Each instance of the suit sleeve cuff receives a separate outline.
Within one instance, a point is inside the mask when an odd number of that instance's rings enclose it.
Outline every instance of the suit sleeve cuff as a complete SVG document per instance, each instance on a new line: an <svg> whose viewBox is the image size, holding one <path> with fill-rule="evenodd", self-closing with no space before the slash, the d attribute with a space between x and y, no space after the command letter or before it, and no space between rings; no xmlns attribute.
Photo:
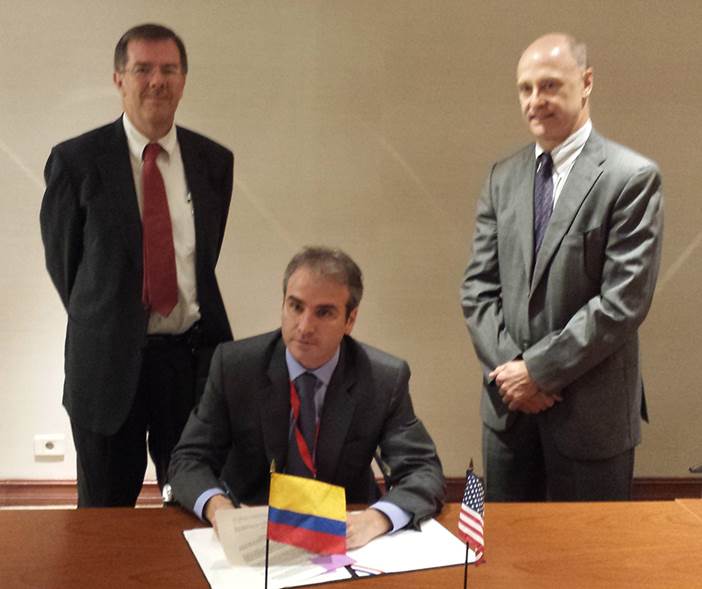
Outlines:
<svg viewBox="0 0 702 589"><path fill-rule="evenodd" d="M210 523L205 519L204 514L204 509L207 503L213 496L218 495L226 495L225 491L219 488L210 488L202 493L195 502L193 509L194 514L200 519L204 522Z"/></svg>
<svg viewBox="0 0 702 589"><path fill-rule="evenodd" d="M412 518L411 514L394 504L382 500L371 505L371 508L378 510L386 516L390 520L392 527L389 533L393 533L407 526L410 522Z"/></svg>

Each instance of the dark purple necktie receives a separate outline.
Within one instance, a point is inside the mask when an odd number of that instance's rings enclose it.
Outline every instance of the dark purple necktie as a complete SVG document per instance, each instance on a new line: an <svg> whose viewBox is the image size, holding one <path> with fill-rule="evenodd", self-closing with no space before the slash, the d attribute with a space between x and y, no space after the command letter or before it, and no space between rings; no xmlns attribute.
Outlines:
<svg viewBox="0 0 702 589"><path fill-rule="evenodd" d="M553 163L550 153L544 152L538 157L534 185L534 255L536 256L542 244L545 232L553 210Z"/></svg>

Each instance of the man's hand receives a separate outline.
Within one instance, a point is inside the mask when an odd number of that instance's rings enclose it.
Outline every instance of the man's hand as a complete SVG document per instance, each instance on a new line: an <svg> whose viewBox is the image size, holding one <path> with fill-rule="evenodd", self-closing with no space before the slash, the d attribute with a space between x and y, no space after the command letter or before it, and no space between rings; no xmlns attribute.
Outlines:
<svg viewBox="0 0 702 589"><path fill-rule="evenodd" d="M522 402L535 395L539 390L538 386L531 378L526 367L526 363L522 360L514 360L498 366L489 374L489 378L495 381L499 389L500 394L504 403L509 406L510 410L514 410L511 404L517 402Z"/></svg>
<svg viewBox="0 0 702 589"><path fill-rule="evenodd" d="M230 499L221 493L210 498L207 502L204 509L204 516L212 525L217 535L218 533L216 518L217 511L221 509L233 509L235 508Z"/></svg>
<svg viewBox="0 0 702 589"><path fill-rule="evenodd" d="M549 408L562 399L559 395L550 395L540 390L536 382L531 379L526 364L523 360L514 360L498 366L488 375L490 379L494 379L496 383L503 402L512 411L521 411L525 413L538 413Z"/></svg>
<svg viewBox="0 0 702 589"><path fill-rule="evenodd" d="M535 395L522 401L516 401L510 404L510 409L519 411L526 413L535 414L550 408L557 402L561 401L563 399L558 395L549 395L540 390Z"/></svg>
<svg viewBox="0 0 702 589"><path fill-rule="evenodd" d="M358 548L366 544L373 539L387 532L391 529L392 525L389 519L380 511L372 508L368 508L361 512L347 514L347 533L346 540L348 549Z"/></svg>

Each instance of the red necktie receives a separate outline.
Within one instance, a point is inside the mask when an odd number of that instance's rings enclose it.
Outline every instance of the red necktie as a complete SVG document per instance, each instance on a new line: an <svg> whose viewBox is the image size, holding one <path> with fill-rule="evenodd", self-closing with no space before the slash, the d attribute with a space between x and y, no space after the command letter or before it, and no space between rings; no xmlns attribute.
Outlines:
<svg viewBox="0 0 702 589"><path fill-rule="evenodd" d="M143 156L144 161L142 172L143 200L142 222L143 228L143 260L144 264L142 301L147 308L166 317L171 313L178 300L178 291L172 228L164 182L156 162L157 157L161 150L160 144L152 143L146 146Z"/></svg>

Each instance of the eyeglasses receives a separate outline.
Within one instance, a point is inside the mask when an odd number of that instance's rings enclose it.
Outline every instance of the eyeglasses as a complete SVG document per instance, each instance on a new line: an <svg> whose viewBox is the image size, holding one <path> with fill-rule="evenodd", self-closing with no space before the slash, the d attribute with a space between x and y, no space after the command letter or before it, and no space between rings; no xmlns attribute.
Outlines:
<svg viewBox="0 0 702 589"><path fill-rule="evenodd" d="M123 69L122 72L131 74L138 78L143 79L151 78L157 70L158 70L163 77L169 79L182 74L182 71L179 65L169 64L163 65L159 67L151 64L137 64L129 69Z"/></svg>

